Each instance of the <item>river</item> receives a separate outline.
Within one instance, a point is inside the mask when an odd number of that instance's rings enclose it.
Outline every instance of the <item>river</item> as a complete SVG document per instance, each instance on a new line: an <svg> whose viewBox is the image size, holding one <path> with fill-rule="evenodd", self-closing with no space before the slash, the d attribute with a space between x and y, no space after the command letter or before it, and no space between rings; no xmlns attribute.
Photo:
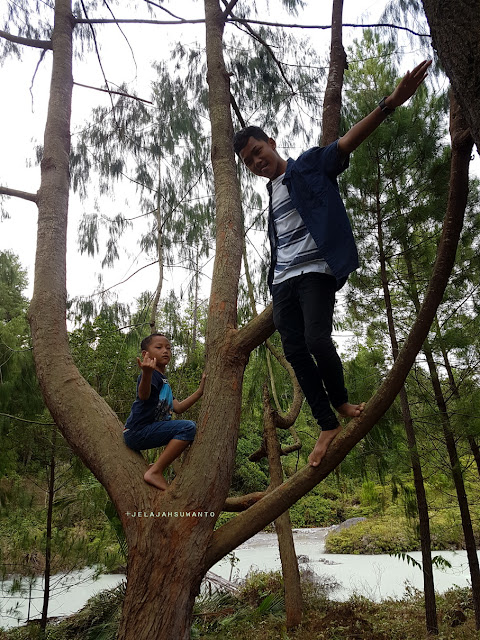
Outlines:
<svg viewBox="0 0 480 640"><path fill-rule="evenodd" d="M307 566L319 576L335 580L341 586L329 596L336 600L345 600L355 593L376 601L388 598L400 598L404 595L406 585L423 589L422 571L403 560L387 555L324 554L324 540L331 528L294 529L294 539L297 556L309 558L299 566ZM93 581L94 572L91 568L66 575L59 575L52 578L53 595L49 607L48 616L67 616L79 610L91 596L106 588L111 588L125 579L125 575L103 575ZM244 578L250 570L268 570L280 568L280 562L276 534L261 532L235 550L235 559L232 579L237 580ZM440 555L452 565L452 569L434 570L436 592L443 592L455 585L464 586L469 585L469 570L465 551L441 551L432 555ZM25 622L29 608L28 588L26 596L8 595L7 591L12 582L8 580L0 593L0 627L9 628ZM42 602L41 578L35 581L30 594L30 619L40 617ZM230 558L226 557L212 568L212 572L229 580L232 569ZM411 557L421 563L421 552L410 552ZM16 613L8 613L8 609L16 606Z"/></svg>

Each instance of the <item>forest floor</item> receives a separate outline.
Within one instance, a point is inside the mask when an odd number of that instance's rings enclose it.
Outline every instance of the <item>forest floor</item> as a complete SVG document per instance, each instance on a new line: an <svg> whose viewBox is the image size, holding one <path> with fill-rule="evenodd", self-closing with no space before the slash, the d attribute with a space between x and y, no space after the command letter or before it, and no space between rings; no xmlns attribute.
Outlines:
<svg viewBox="0 0 480 640"><path fill-rule="evenodd" d="M283 599L283 590L280 573L256 574L255 580L246 583L239 597L217 593L197 599L191 635L192 640L310 640L427 640L430 636L426 633L423 596L413 588L402 600L385 600L378 604L362 597L353 597L345 602L332 602L323 586L303 580L304 612L300 626L294 630L287 630ZM93 597L81 611L61 621L51 622L43 640L115 640L124 592L122 586ZM480 636L475 629L471 591L467 588L455 588L437 597L439 640L478 640ZM41 636L37 624L0 633L0 640L39 640Z"/></svg>

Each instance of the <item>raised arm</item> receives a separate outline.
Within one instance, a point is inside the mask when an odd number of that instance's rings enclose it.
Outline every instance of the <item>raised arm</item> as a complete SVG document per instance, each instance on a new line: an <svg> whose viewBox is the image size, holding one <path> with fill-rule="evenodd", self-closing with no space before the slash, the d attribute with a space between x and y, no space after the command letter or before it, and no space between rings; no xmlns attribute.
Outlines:
<svg viewBox="0 0 480 640"><path fill-rule="evenodd" d="M137 363L142 372L142 376L137 391L139 398L144 401L149 399L151 391L151 384L154 371L156 367L156 358L150 358L147 354L143 354L143 361L137 357Z"/></svg>
<svg viewBox="0 0 480 640"><path fill-rule="evenodd" d="M205 385L206 375L204 372L199 386L197 390L183 401L173 400L173 410L176 414L180 414L186 411L197 401L198 401L203 394L204 387Z"/></svg>
<svg viewBox="0 0 480 640"><path fill-rule="evenodd" d="M410 98L414 94L418 87L424 80L427 75L428 68L431 64L432 60L425 60L415 67L412 71L407 73L399 83L391 95L385 98L384 104L385 108L384 110L379 106L375 108L372 112L356 124L343 136L339 139L338 146L339 150L342 154L347 155L356 149L385 119L396 107L400 106Z"/></svg>

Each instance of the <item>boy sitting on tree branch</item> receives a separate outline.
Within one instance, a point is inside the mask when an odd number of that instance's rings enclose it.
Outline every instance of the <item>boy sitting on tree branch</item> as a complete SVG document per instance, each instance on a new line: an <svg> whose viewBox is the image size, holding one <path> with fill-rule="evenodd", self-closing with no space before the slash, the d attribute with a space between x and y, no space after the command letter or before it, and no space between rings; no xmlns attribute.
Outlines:
<svg viewBox="0 0 480 640"><path fill-rule="evenodd" d="M156 462L144 473L144 481L164 491L168 486L163 474L165 470L188 446L194 439L196 428L195 422L188 420L171 420L172 412L180 414L188 410L203 394L206 376L204 372L199 387L195 392L183 401L178 401L173 395L165 374L166 367L171 358L171 345L166 336L160 333L155 333L144 338L141 344L142 360L136 359L141 372L137 381L137 395L124 429L124 441L132 449L137 451L160 447L166 445Z"/></svg>

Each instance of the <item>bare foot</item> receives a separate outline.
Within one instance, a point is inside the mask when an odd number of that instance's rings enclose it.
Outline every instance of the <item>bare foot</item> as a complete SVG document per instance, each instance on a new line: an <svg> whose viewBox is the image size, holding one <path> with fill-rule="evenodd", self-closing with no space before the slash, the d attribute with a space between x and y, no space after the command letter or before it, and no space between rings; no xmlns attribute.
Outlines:
<svg viewBox="0 0 480 640"><path fill-rule="evenodd" d="M161 473L156 473L149 469L144 473L144 481L152 485L161 490L165 490L169 487L165 479Z"/></svg>
<svg viewBox="0 0 480 640"><path fill-rule="evenodd" d="M332 430L324 431L321 432L313 450L308 459L310 466L317 467L320 463L324 456L330 444L336 436L341 430L340 424L338 427Z"/></svg>
<svg viewBox="0 0 480 640"><path fill-rule="evenodd" d="M337 413L342 417L350 417L354 418L359 416L363 410L365 406L365 402L358 404L353 404L346 402L336 409Z"/></svg>

